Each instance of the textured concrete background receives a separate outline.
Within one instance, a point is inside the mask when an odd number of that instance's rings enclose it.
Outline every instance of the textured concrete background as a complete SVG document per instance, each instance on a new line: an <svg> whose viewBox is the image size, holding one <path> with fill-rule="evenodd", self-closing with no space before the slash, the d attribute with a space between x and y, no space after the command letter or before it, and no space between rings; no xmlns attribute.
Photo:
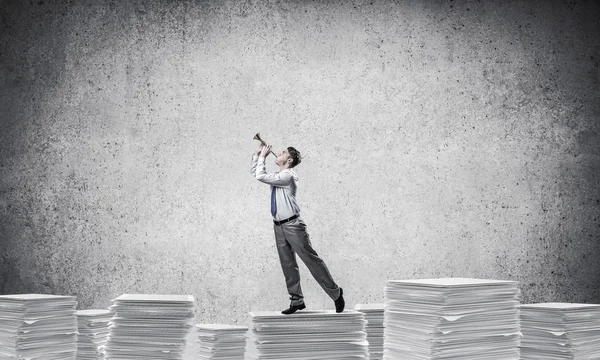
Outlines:
<svg viewBox="0 0 600 360"><path fill-rule="evenodd" d="M384 280L456 276L520 280L524 302L549 301L600 302L600 21L600 6L594 2L481 2L380 1L336 2L60 1L31 1L0 1L0 211L1 271L0 294L32 292L78 295L79 308L106 307L121 293L182 293L196 296L198 322L245 323L248 310L283 310L289 303L275 247L269 211L269 188L249 176L250 155L259 143L251 139L257 131L278 150L290 145L302 151L305 160L297 169L300 179L299 199L313 244L347 295L348 308L357 303L382 302ZM333 309L333 304L302 265L303 286L309 308ZM276 170L270 157L268 170Z"/></svg>

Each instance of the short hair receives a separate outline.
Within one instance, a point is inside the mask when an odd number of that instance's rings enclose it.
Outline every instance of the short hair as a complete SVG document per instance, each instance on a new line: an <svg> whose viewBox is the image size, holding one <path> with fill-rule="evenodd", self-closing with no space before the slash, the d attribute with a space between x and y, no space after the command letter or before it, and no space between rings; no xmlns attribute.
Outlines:
<svg viewBox="0 0 600 360"><path fill-rule="evenodd" d="M301 155L299 151L293 147L288 147L287 150L293 160L292 163L291 167L293 168L299 164L301 163Z"/></svg>

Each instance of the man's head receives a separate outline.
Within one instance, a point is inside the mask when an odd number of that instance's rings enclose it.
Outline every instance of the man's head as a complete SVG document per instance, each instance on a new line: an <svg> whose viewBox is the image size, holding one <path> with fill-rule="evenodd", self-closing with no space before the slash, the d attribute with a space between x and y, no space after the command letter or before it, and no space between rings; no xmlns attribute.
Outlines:
<svg viewBox="0 0 600 360"><path fill-rule="evenodd" d="M298 165L301 161L301 157L300 152L293 147L288 147L287 149L283 150L275 160L276 164L283 168L293 168Z"/></svg>

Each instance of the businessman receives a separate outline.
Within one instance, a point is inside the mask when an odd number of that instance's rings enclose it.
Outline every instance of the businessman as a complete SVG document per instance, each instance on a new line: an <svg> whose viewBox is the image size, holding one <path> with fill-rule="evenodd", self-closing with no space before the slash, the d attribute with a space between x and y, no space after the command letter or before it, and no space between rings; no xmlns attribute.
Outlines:
<svg viewBox="0 0 600 360"><path fill-rule="evenodd" d="M300 153L294 147L289 147L281 152L275 160L275 164L279 166L279 172L266 174L265 160L271 149L271 145L266 146L262 145L252 155L251 172L259 181L270 185L271 193L271 214L273 218L276 244L291 303L289 308L281 312L287 315L306 308L301 288L299 270L296 260L296 253L307 267L315 279L329 296L334 300L336 312L343 312L345 304L342 289L334 281L325 263L311 246L309 235L306 230L306 225L300 216L300 209L296 200L296 193L298 185L298 177L294 169L301 161Z"/></svg>

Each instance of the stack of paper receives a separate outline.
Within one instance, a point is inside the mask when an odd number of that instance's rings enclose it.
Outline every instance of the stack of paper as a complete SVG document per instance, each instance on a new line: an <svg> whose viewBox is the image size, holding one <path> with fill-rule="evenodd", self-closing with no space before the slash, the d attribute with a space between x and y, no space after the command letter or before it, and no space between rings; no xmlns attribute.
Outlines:
<svg viewBox="0 0 600 360"><path fill-rule="evenodd" d="M366 328L369 356L370 360L379 360L383 358L384 334L384 304L357 304L354 309L365 314L365 319L367 322Z"/></svg>
<svg viewBox="0 0 600 360"><path fill-rule="evenodd" d="M534 304L520 305L521 326L523 335L521 343L521 359L535 360L540 359L600 359L600 305L594 304L548 303Z"/></svg>
<svg viewBox="0 0 600 360"><path fill-rule="evenodd" d="M248 326L241 326L221 324L196 324L196 338L195 355L194 359L218 359L243 360L246 346L246 333L248 330Z"/></svg>
<svg viewBox="0 0 600 360"><path fill-rule="evenodd" d="M326 359L330 360L339 359L368 359L368 345L366 338L364 313L350 310L339 313L332 311L303 311L290 315L284 315L279 312L251 312L252 324L249 339L248 355L250 359Z"/></svg>
<svg viewBox="0 0 600 360"><path fill-rule="evenodd" d="M442 279L387 281L385 289L385 332L384 359L480 359L493 360L518 359L520 334L518 305L520 293L517 282L508 281L455 278Z"/></svg>
<svg viewBox="0 0 600 360"><path fill-rule="evenodd" d="M117 359L121 360L132 359L160 360L183 359L188 334L193 326L194 314L194 298L190 295L154 295L126 294L114 299L110 309L114 313L109 325L110 330L105 350L106 360Z"/></svg>
<svg viewBox="0 0 600 360"><path fill-rule="evenodd" d="M32 294L24 295L6 295L0 296L0 359L57 360L71 360L75 358L76 352L77 324L75 310L77 305L76 298L72 296L63 296Z"/></svg>
<svg viewBox="0 0 600 360"><path fill-rule="evenodd" d="M77 340L77 360L91 359L98 360L104 359L103 351L109 331L109 322L112 316L110 310L103 310L90 309L86 310L80 310L76 312L77 318L78 335Z"/></svg>

